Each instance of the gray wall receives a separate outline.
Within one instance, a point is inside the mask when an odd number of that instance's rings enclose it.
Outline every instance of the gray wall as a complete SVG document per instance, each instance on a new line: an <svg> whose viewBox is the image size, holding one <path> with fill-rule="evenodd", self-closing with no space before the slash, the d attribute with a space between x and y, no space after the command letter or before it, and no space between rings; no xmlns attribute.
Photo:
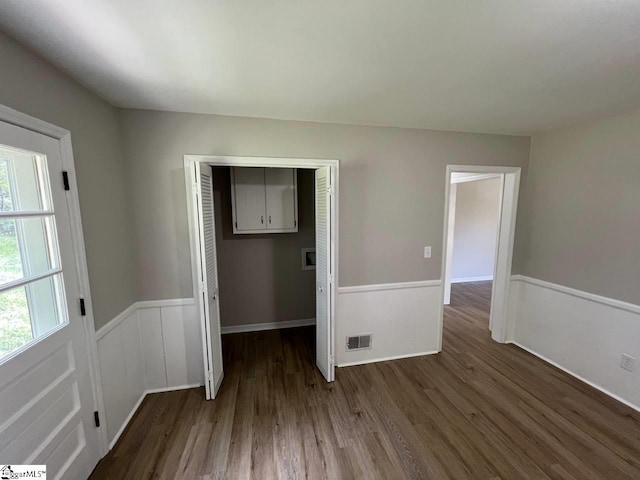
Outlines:
<svg viewBox="0 0 640 480"><path fill-rule="evenodd" d="M532 141L527 209L526 240L523 250L521 274L640 305L640 110L630 113L555 132L535 135Z"/></svg>
<svg viewBox="0 0 640 480"><path fill-rule="evenodd" d="M456 199L452 276L453 280L473 277L492 276L494 272L494 262L499 213L501 180L496 178L487 180L458 183L456 187L457 192Z"/></svg>
<svg viewBox="0 0 640 480"><path fill-rule="evenodd" d="M221 321L224 326L315 318L315 270L302 270L301 259L301 249L315 247L314 170L298 170L298 222L299 228L298 233L258 235L233 235L229 167L213 167L214 195L216 219L216 234L219 276Z"/></svg>
<svg viewBox="0 0 640 480"><path fill-rule="evenodd" d="M340 286L439 279L441 264L445 174L446 164L477 164L523 166L523 196L530 145L529 137L489 135L391 128L355 126L134 110L123 110L122 115L125 152L129 163L128 177L135 228L140 300L191 297L192 292L183 167L183 154L206 154L340 159L341 163L340 178L340 235L339 282ZM422 257L425 244L433 246L433 257L427 260ZM513 272L518 272L519 264L516 253ZM516 251L522 239L517 235Z"/></svg>
<svg viewBox="0 0 640 480"><path fill-rule="evenodd" d="M0 103L71 131L91 288L96 328L101 327L136 300L136 280L131 222L126 199L125 176L118 111L71 79L0 32Z"/></svg>

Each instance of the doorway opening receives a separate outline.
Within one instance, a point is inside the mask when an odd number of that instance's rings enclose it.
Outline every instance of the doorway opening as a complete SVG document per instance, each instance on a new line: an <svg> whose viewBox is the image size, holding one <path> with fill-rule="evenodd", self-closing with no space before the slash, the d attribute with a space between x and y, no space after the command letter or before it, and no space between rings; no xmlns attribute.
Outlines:
<svg viewBox="0 0 640 480"><path fill-rule="evenodd" d="M448 165L446 176L445 207L443 249L443 283L440 322L440 351L442 347L443 320L446 304L458 308L463 304L469 308L469 313L489 330L494 341L505 343L509 338L507 312L520 175L520 167L468 166Z"/></svg>
<svg viewBox="0 0 640 480"><path fill-rule="evenodd" d="M189 155L184 157L188 203L193 285L202 327L206 393L208 400L215 397L225 375L221 335L225 333L259 331L315 324L315 365L327 382L334 381L334 317L335 313L337 249L338 161L331 160ZM303 312L314 312L310 317L292 319Z"/></svg>

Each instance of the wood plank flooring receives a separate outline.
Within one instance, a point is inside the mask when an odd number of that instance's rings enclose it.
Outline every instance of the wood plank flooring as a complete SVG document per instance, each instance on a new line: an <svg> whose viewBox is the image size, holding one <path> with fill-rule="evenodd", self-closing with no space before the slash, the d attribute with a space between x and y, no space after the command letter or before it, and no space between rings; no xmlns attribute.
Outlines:
<svg viewBox="0 0 640 480"><path fill-rule="evenodd" d="M98 464L92 479L178 478L183 479L360 478L547 479L640 479L640 414L514 346L492 343L487 329L491 282L452 285L452 305L445 309L443 352L436 355L337 369L335 382L327 385L313 365L313 327L223 336L225 378L218 399L206 403L203 388L149 395L113 450Z"/></svg>

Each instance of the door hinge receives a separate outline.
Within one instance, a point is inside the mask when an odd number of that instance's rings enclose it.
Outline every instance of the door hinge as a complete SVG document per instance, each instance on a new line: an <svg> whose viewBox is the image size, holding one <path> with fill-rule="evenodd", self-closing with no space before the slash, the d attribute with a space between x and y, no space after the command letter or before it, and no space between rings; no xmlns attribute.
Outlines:
<svg viewBox="0 0 640 480"><path fill-rule="evenodd" d="M65 191L69 191L70 189L70 187L68 174L67 170L62 172L64 189Z"/></svg>
<svg viewBox="0 0 640 480"><path fill-rule="evenodd" d="M81 316L86 316L86 311L85 300L82 298L80 298L80 310Z"/></svg>
<svg viewBox="0 0 640 480"><path fill-rule="evenodd" d="M95 425L96 427L100 427L100 422L99 413L98 411L94 411L94 419Z"/></svg>
<svg viewBox="0 0 640 480"><path fill-rule="evenodd" d="M200 285L200 292L203 293L205 292L205 285L206 284L202 283Z"/></svg>
<svg viewBox="0 0 640 480"><path fill-rule="evenodd" d="M331 185L327 187L327 192L329 195L333 195L334 193L334 187Z"/></svg>
<svg viewBox="0 0 640 480"><path fill-rule="evenodd" d="M214 379L214 375L212 370L210 370L207 375L209 382L213 383Z"/></svg>
<svg viewBox="0 0 640 480"><path fill-rule="evenodd" d="M334 356L332 353L329 357L330 364L333 365L334 365Z"/></svg>
<svg viewBox="0 0 640 480"><path fill-rule="evenodd" d="M334 276L333 274L329 274L329 283L332 284L334 283Z"/></svg>
<svg viewBox="0 0 640 480"><path fill-rule="evenodd" d="M297 225L297 220L294 219L294 227L298 226Z"/></svg>

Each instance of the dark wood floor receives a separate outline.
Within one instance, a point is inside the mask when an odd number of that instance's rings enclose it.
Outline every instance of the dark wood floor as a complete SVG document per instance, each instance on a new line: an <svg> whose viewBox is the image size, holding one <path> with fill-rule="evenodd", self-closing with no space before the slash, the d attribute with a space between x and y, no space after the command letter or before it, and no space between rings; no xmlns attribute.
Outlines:
<svg viewBox="0 0 640 480"><path fill-rule="evenodd" d="M604 479L640 479L640 415L630 409L516 347L491 342L488 331L490 282L453 285L451 306L446 308L443 352L436 355L337 369L335 384L326 384L313 365L313 330L308 328L224 336L226 378L216 401L205 402L202 388L148 396L115 448L98 465L92 479L195 478L266 479L277 478L385 478L521 479L532 478Z"/></svg>

